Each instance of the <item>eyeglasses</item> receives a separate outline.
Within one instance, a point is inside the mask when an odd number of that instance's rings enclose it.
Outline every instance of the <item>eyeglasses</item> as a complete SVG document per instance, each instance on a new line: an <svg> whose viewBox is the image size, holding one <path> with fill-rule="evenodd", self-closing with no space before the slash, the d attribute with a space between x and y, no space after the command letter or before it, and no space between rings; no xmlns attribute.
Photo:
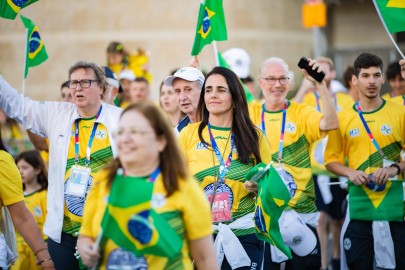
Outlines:
<svg viewBox="0 0 405 270"><path fill-rule="evenodd" d="M91 86L92 82L98 82L98 80L92 80L88 79L90 80L73 81L67 81L66 83L69 89L76 89L78 84L82 87L80 88L89 88Z"/></svg>
<svg viewBox="0 0 405 270"><path fill-rule="evenodd" d="M281 85L285 85L289 83L288 82L289 78L287 77L276 78L272 77L268 77L264 78L261 78L267 81L270 85L275 85L278 80Z"/></svg>

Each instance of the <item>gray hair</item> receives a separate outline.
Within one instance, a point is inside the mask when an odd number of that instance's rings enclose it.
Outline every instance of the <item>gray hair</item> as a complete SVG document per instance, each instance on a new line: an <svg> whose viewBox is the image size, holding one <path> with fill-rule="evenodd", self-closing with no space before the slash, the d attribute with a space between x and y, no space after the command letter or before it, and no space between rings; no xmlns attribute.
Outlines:
<svg viewBox="0 0 405 270"><path fill-rule="evenodd" d="M271 64L280 64L284 69L286 74L288 74L289 69L288 65L283 59L276 57L271 57L267 59L262 63L260 70L260 73L261 75L265 67Z"/></svg>
<svg viewBox="0 0 405 270"><path fill-rule="evenodd" d="M69 68L69 80L72 74L72 73L79 69L92 69L95 73L98 85L100 86L103 91L103 96L107 88L108 85L106 79L105 74L101 67L100 67L96 64L95 63L81 60L77 62Z"/></svg>

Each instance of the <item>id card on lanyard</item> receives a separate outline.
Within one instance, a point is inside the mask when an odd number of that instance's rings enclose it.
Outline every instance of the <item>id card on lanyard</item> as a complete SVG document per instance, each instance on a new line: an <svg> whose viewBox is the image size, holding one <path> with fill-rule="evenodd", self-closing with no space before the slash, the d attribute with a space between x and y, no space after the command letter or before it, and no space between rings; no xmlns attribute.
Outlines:
<svg viewBox="0 0 405 270"><path fill-rule="evenodd" d="M87 187L90 179L91 170L89 167L90 162L91 150L92 145L98 125L98 123L94 122L93 128L89 140L88 145L86 149L85 166L78 166L79 158L79 144L80 146L79 138L79 123L81 118L75 120L75 165L72 166L69 177L69 180L65 194L80 197L85 197L87 191ZM95 122L97 121L102 109L102 105L96 115Z"/></svg>
<svg viewBox="0 0 405 270"><path fill-rule="evenodd" d="M377 150L381 156L383 160L383 168L387 168L394 164L395 162L386 158L384 153L379 145L375 139L369 128L367 123L364 118L362 110L358 101L355 105L357 111L361 121L368 134L369 137L374 146ZM398 179L396 175L395 177L389 178L389 180L396 180Z"/></svg>
<svg viewBox="0 0 405 270"><path fill-rule="evenodd" d="M211 126L208 122L208 130L213 150L218 161L220 165L219 168L219 175L217 180L214 184L214 189L212 194L207 195L207 198L211 205L212 218L214 223L232 221L232 207L231 203L230 194L226 189L230 189L225 183L225 176L228 170L232 160L232 153L235 146L234 141L234 135L232 131L230 135L231 143L230 152L226 161L224 161L214 137L211 131Z"/></svg>

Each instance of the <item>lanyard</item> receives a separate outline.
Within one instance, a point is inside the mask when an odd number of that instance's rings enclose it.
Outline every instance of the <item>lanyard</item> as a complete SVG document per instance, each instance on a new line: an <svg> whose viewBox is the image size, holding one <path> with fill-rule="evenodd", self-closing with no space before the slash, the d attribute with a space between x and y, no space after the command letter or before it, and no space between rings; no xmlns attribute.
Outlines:
<svg viewBox="0 0 405 270"><path fill-rule="evenodd" d="M226 161L225 163L214 137L211 131L211 126L208 122L208 130L213 150L220 165L219 169L219 173L218 182L224 182L224 178L228 170L232 160L232 152L235 146L234 145L234 135L232 131L231 132L230 137L231 135L231 147L230 152Z"/></svg>
<svg viewBox="0 0 405 270"><path fill-rule="evenodd" d="M90 160L91 150L92 145L98 125L98 123L94 121L93 127L86 151L86 155L85 160L86 167L90 164ZM77 165L79 161L79 123L81 119L81 118L75 120L75 164ZM100 106L100 108L96 115L95 121L97 121L97 120L100 115L102 110L102 106Z"/></svg>
<svg viewBox="0 0 405 270"><path fill-rule="evenodd" d="M315 91L314 93L316 100L316 105L318 112L321 112L320 101L319 93ZM337 101L336 94L333 94L335 109L337 112Z"/></svg>
<svg viewBox="0 0 405 270"><path fill-rule="evenodd" d="M360 106L359 102L358 101L355 105L357 111L362 122L362 123L366 130L371 141L375 147L378 151L381 156L383 157L385 156L384 153L381 148L378 144L370 130L363 116L363 113Z"/></svg>
<svg viewBox="0 0 405 270"><path fill-rule="evenodd" d="M404 107L405 105L405 95L402 95L403 103Z"/></svg>
<svg viewBox="0 0 405 270"><path fill-rule="evenodd" d="M283 115L282 116L282 120L280 138L279 145L278 158L278 162L281 163L283 152L284 140L285 128L286 116L287 104L288 103L284 102L284 107L282 111ZM265 114L265 104L263 104L262 107L262 112L261 116L262 124L262 130L266 135L266 131L264 118Z"/></svg>
<svg viewBox="0 0 405 270"><path fill-rule="evenodd" d="M154 183L160 173L160 167L157 167L148 178L148 181L152 183Z"/></svg>

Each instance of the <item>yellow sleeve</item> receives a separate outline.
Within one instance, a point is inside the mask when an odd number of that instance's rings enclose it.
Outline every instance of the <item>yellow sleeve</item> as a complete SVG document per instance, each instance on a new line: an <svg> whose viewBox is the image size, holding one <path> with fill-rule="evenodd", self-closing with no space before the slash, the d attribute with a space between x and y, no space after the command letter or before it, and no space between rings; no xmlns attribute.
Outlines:
<svg viewBox="0 0 405 270"><path fill-rule="evenodd" d="M92 184L86 199L85 205L84 206L82 224L80 230L80 234L89 237L96 238L99 231L101 227L101 221L106 206L106 202L104 200L103 191L105 190L106 180L103 176L103 178L98 178L104 180L96 180Z"/></svg>
<svg viewBox="0 0 405 270"><path fill-rule="evenodd" d="M22 182L21 176L12 156L6 152L0 150L0 181L1 185L0 190L0 200L3 205L11 205L20 202L24 200Z"/></svg>
<svg viewBox="0 0 405 270"><path fill-rule="evenodd" d="M324 137L327 135L327 132L323 131L320 130L320 121L323 117L323 114L317 111L313 108L308 105L303 104L300 109L299 111L300 119L300 124L304 129L304 133L309 143L311 143Z"/></svg>
<svg viewBox="0 0 405 270"><path fill-rule="evenodd" d="M325 165L329 164L333 162L337 162L343 165L345 164L345 157L342 137L341 133L340 128L335 130L329 131L327 145L324 154Z"/></svg>
<svg viewBox="0 0 405 270"><path fill-rule="evenodd" d="M259 147L261 159L263 163L268 164L271 162L272 158L270 145L267 139L267 138L261 130L259 130Z"/></svg>
<svg viewBox="0 0 405 270"><path fill-rule="evenodd" d="M197 182L194 178L190 178L183 183L184 187L182 191L184 194L184 199L183 218L185 226L188 241L189 240L196 240L209 235L213 233L211 226L212 222L211 217L211 213L210 209L209 204L202 190Z"/></svg>

